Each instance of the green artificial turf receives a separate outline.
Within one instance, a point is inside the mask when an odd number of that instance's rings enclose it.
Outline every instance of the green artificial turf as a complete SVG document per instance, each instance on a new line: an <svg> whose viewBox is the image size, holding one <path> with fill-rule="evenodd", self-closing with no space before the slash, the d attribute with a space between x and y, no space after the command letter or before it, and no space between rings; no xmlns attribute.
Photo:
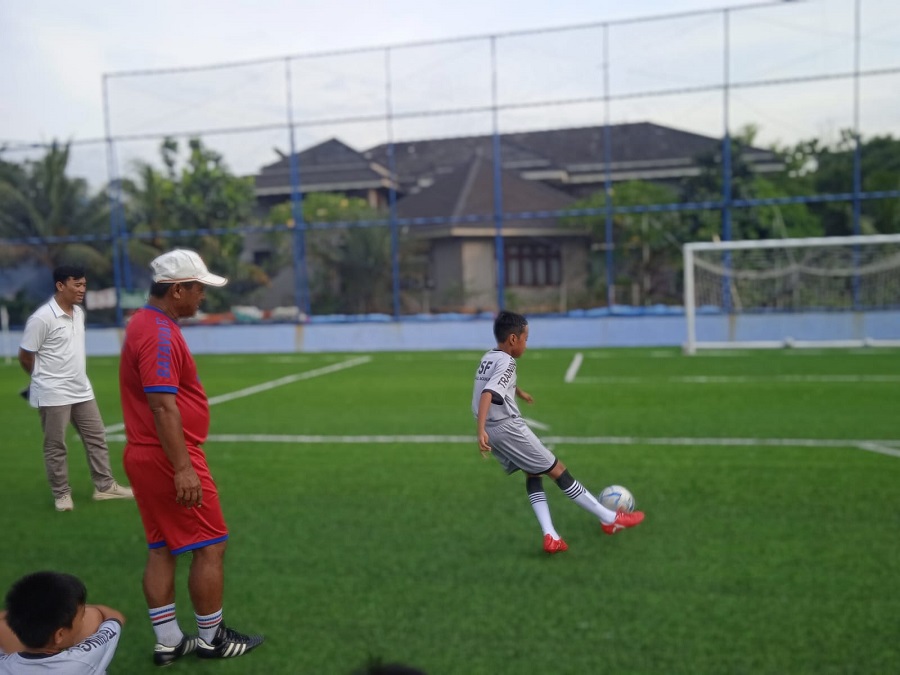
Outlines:
<svg viewBox="0 0 900 675"><path fill-rule="evenodd" d="M900 673L898 602L900 595L900 354L896 351L774 351L683 356L671 349L587 350L574 382L563 381L576 350L530 350L519 362L519 385L536 399L522 410L579 481L595 493L612 482L628 486L647 515L642 526L608 538L591 516L566 499L548 478L544 482L556 526L569 544L569 552L547 557L520 475L506 477L496 463L479 455L470 408L472 381L481 352L374 353L363 363L213 405L211 439L205 446L231 531L226 567L225 622L242 631L265 633L267 642L250 655L228 662L179 661L168 672L349 674L372 658L415 665L433 675L560 673ZM27 381L15 363L1 365L0 420L4 433L0 495L4 531L0 577L3 592L19 576L41 568L75 573L88 584L89 600L115 606L129 618L110 673L150 673L153 639L140 586L146 547L133 502L93 502L84 453L74 431L70 435L70 471L76 510L56 514L44 476L39 419L15 393ZM361 354L198 356L199 373L210 398L356 359ZM120 422L116 358L91 358L88 368L107 426ZM188 555L179 564L177 615L184 630L195 629L186 587ZM122 440L110 441L114 471L122 483Z"/></svg>

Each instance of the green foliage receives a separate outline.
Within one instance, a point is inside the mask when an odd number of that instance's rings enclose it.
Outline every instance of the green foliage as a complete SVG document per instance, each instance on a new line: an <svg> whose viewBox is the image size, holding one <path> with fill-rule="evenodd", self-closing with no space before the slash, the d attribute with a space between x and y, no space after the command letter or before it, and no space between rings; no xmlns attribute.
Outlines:
<svg viewBox="0 0 900 675"><path fill-rule="evenodd" d="M821 221L816 215L811 205L799 203L788 204L757 206L744 210L747 214L745 221L755 224L749 230L756 236L751 238L778 238L823 236ZM787 186L788 178L754 176L751 188L755 199L767 199L802 194L800 186Z"/></svg>
<svg viewBox="0 0 900 675"><path fill-rule="evenodd" d="M15 326L24 326L29 316L34 310L34 301L28 298L24 289L19 289L11 299L5 299L0 300L0 304L6 306L8 312L10 325Z"/></svg>
<svg viewBox="0 0 900 675"><path fill-rule="evenodd" d="M823 145L815 139L799 143L793 150L798 162L807 169L806 177L812 193L847 193L853 191L853 169L856 140L851 131L844 130L839 141L831 147ZM862 190L867 191L900 190L900 140L887 135L863 140L861 150ZM894 198L865 203L861 229L863 234L900 232L900 199ZM825 234L830 235L844 235L853 234L852 205L848 202L818 204L810 207L822 221Z"/></svg>
<svg viewBox="0 0 900 675"><path fill-rule="evenodd" d="M48 240L54 237L107 235L110 230L106 196L102 193L91 195L85 179L68 177L67 172L70 155L70 145L53 142L43 157L16 165L4 162L0 164L0 237L14 239L35 238L39 245L17 247L6 253L19 261L32 260L50 269L61 264L77 264L86 266L92 285L101 287L112 283L109 245L101 242L81 243L52 243Z"/></svg>
<svg viewBox="0 0 900 675"><path fill-rule="evenodd" d="M798 180L792 168L806 163L804 159L773 147L773 151L785 164L788 170L781 174L757 175L746 158L754 144L758 129L750 124L739 131L731 140L731 200L764 199L806 194L804 181ZM822 235L821 226L807 204L797 203L792 205L732 209L732 239L763 239ZM721 153L717 150L698 157L699 175L683 180L680 199L685 202L721 202L723 192L723 167ZM690 223L691 240L710 240L721 234L721 212L713 211L693 211L686 216Z"/></svg>
<svg viewBox="0 0 900 675"><path fill-rule="evenodd" d="M672 272L681 268L681 244L688 239L688 221L680 211L649 211L640 213L616 213L613 218L613 240L616 246L616 274L622 284L634 284L634 293L639 299L638 304L651 304L678 301L679 291ZM679 200L675 188L643 181L628 181L615 186L613 192L613 204L617 207L669 204ZM605 241L605 215L567 218L563 221L568 226L588 225L596 241ZM572 205L572 209L599 208L605 207L605 193L599 192ZM605 283L605 274L596 268L591 276L599 282ZM600 295L605 295L602 283L598 283Z"/></svg>
<svg viewBox="0 0 900 675"><path fill-rule="evenodd" d="M243 246L243 235L237 232L208 233L208 230L227 230L250 224L255 203L252 180L235 176L226 165L221 154L207 147L198 138L188 141L186 157L180 158L178 141L167 139L161 144L160 151L164 172L144 162L135 166L137 178L123 181L123 190L127 198L126 207L130 233L138 236L129 241L129 254L134 264L143 268L162 251L178 246L197 250L207 263L229 279L229 285L221 290L209 289L206 309L212 312L221 311L238 302L241 297L268 283L269 278L265 271L240 259ZM170 230L183 230L188 232L177 237L163 234Z"/></svg>
<svg viewBox="0 0 900 675"><path fill-rule="evenodd" d="M352 226L355 222L378 220L384 216L360 198L328 193L310 193L303 198L303 216L305 224L338 223L344 227L307 229L305 233L308 255L308 269L313 312L321 314L391 312L391 262L390 233L388 227ZM271 208L268 218L270 223L295 225L292 210L292 203L288 202ZM289 251L291 238L297 235L293 232L275 234L276 241L282 242L278 249Z"/></svg>
<svg viewBox="0 0 900 675"><path fill-rule="evenodd" d="M122 183L123 192L125 196L127 217L131 238L128 243L128 252L130 260L135 264L145 267L154 258L167 248L167 243L163 233L168 230L175 229L177 225L174 216L174 207L176 187L174 181L169 179L150 164L138 161L134 167L137 178L125 178Z"/></svg>
<svg viewBox="0 0 900 675"><path fill-rule="evenodd" d="M371 659L407 663L445 675L548 673L876 673L900 672L896 630L896 592L900 569L898 458L861 450L852 439L874 439L887 449L900 443L895 417L900 385L883 374L896 372L898 351L771 352L682 357L674 350L588 350L574 383L562 381L574 350L530 350L518 363L519 384L536 398L523 412L551 428L541 433L575 476L594 493L613 482L630 487L648 518L639 528L611 537L600 534L596 521L563 496L550 479L543 482L556 527L571 546L567 553L546 557L520 475L509 477L477 452L469 399L478 352L375 353L369 363L212 406L212 437L205 447L231 532L226 563L225 620L237 629L265 633L268 642L248 656L213 664L189 661L174 668L222 673L348 673ZM139 514L130 502L92 502L88 469L74 429L70 435L70 472L77 509L64 515L54 512L42 465L39 418L14 393L26 378L16 364L0 365L0 376L10 384L0 423L20 450L6 455L3 469L5 538L14 553L0 557L0 593L24 573L47 568L72 572L86 581L90 600L121 608L128 620L111 671L140 675L157 671L151 662L153 638L140 585L146 550ZM345 361L347 354L296 354L199 356L199 374L212 397ZM116 358L93 358L88 369L107 425L120 423ZM179 562L176 602L182 629L192 631L195 625L187 590L188 553ZM282 440L228 442L227 434L283 435ZM111 434L112 466L122 482L120 436ZM741 445L716 445L714 438L760 439ZM317 443L291 437L324 435ZM551 643L560 649L522 648Z"/></svg>
<svg viewBox="0 0 900 675"><path fill-rule="evenodd" d="M631 301L641 304L678 301L680 295L681 245L687 241L712 240L722 235L721 209L699 209L687 211L614 215L615 272L617 285L631 289ZM851 192L855 138L846 130L837 143L828 146L817 139L805 140L792 146L770 148L785 167L784 172L756 174L747 160L747 154L754 146L758 129L750 124L732 137L731 153L732 159L731 195L733 200L773 199L803 195L847 193ZM779 204L732 208L732 239L786 238L852 234L852 203L836 202ZM615 186L612 197L614 207L676 203L719 203L722 199L722 157L717 149L695 159L700 173L685 180L676 189L647 182L627 182ZM900 141L888 135L865 140L862 145L863 191L900 190ZM863 234L900 232L900 199L867 200L863 205L861 228ZM604 215L564 218L565 225L588 225L597 242L606 242ZM572 205L572 209L605 208L605 192L598 192ZM598 293L604 294L605 274L601 257L594 260L591 277Z"/></svg>

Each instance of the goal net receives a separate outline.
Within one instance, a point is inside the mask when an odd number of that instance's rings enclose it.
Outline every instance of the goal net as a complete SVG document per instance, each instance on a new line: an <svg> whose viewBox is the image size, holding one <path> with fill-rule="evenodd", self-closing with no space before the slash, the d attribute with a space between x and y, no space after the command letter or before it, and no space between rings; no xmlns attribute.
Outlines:
<svg viewBox="0 0 900 675"><path fill-rule="evenodd" d="M884 337L870 335L870 313L886 310L900 311L900 235L873 235L867 236L691 243L684 245L684 284L687 337L685 352L690 354L701 348L761 348L883 345L900 347L900 335Z"/></svg>

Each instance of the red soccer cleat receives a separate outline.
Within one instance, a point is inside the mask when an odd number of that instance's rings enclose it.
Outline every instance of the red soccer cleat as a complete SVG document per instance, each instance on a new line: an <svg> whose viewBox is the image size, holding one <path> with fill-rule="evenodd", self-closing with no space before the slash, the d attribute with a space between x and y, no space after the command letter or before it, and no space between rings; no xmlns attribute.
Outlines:
<svg viewBox="0 0 900 675"><path fill-rule="evenodd" d="M613 523L607 524L601 523L602 530L609 535L613 535L624 529L636 526L642 522L645 514L639 510L632 512L618 512Z"/></svg>
<svg viewBox="0 0 900 675"><path fill-rule="evenodd" d="M544 551L551 554L568 550L568 547L565 541L561 539L555 539L549 534L544 535L543 545Z"/></svg>

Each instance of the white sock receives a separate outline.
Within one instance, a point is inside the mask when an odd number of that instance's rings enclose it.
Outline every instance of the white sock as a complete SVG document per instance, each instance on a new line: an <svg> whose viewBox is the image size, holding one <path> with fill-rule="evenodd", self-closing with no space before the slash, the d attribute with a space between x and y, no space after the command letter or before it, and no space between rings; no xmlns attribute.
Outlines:
<svg viewBox="0 0 900 675"><path fill-rule="evenodd" d="M614 522L617 513L605 507L588 491L583 486L579 481L573 479L572 484L567 488L563 489L564 494L575 502L579 506L595 515L605 524L610 524Z"/></svg>
<svg viewBox="0 0 900 675"><path fill-rule="evenodd" d="M544 535L549 534L555 539L561 538L555 529L553 525L545 493L542 491L529 494L529 498Z"/></svg>
<svg viewBox="0 0 900 675"><path fill-rule="evenodd" d="M195 614L198 628L199 638L203 640L208 644L211 644L215 636L217 630L222 621L222 609L208 615L199 615Z"/></svg>
<svg viewBox="0 0 900 675"><path fill-rule="evenodd" d="M170 647L174 647L178 645L183 638L183 633L177 621L174 603L160 607L149 609L149 614L153 629L158 643Z"/></svg>

